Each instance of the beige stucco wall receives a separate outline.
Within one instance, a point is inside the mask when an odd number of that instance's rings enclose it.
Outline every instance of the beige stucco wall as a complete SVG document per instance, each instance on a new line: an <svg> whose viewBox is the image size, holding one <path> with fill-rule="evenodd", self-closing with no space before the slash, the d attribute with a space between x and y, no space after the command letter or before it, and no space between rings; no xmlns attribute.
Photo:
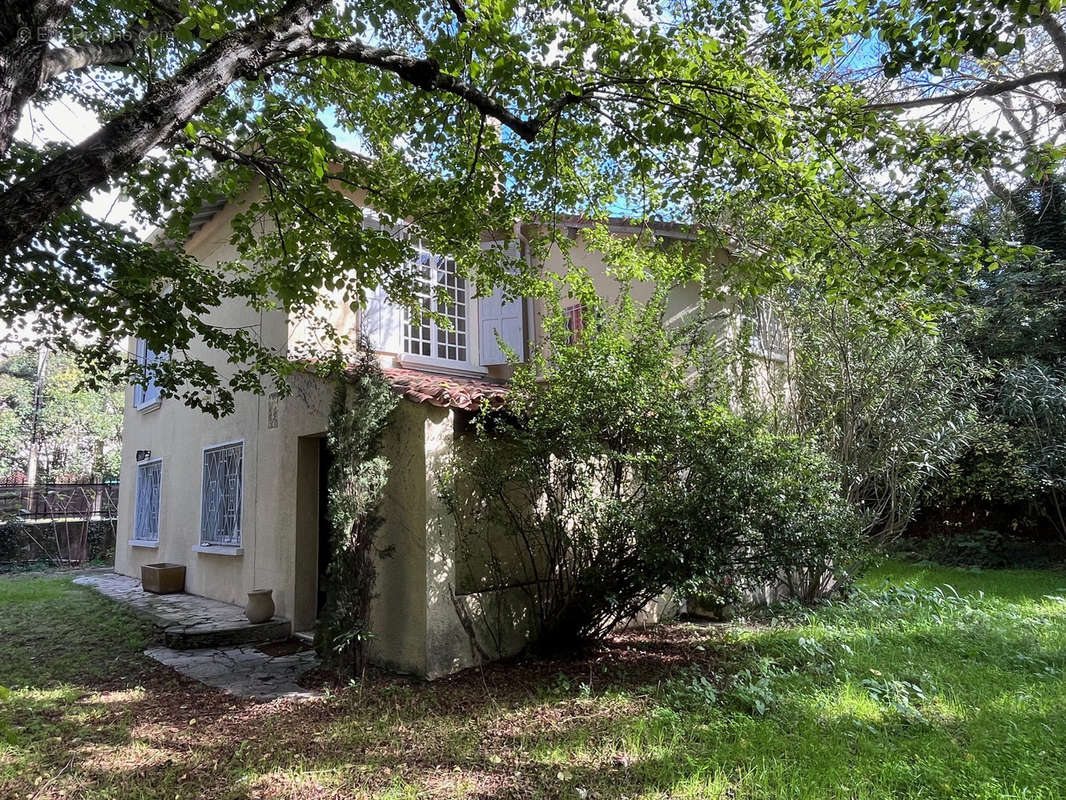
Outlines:
<svg viewBox="0 0 1066 800"><path fill-rule="evenodd" d="M148 449L163 459L159 547L130 546L135 492L123 492L120 500L116 571L138 578L140 565L163 560L187 565L186 591L241 605L252 588L272 588L278 615L295 620L297 628L311 626L317 585L318 457L306 451L325 432L333 386L323 379L303 374L294 377L291 393L279 400L242 396L234 414L219 421L165 399L157 409L145 413L128 409L122 479L129 488L136 484L134 451ZM384 555L375 559L378 574L371 616L371 661L395 671L432 678L475 664L481 659L465 632L454 595L455 533L440 497L441 470L451 454L456 421L454 411L400 401L383 441L382 452L391 464L377 546ZM240 555L220 555L198 552L202 448L233 439L244 441L244 498L242 512L242 550ZM278 402L278 427L269 429L267 405ZM459 607L480 602L477 595L459 599Z"/></svg>
<svg viewBox="0 0 1066 800"><path fill-rule="evenodd" d="M382 509L384 520L376 545L387 554L377 559L377 592L372 605L371 627L374 634L370 652L372 661L386 667L432 679L480 663L483 653L491 653L485 628L486 618L479 613L483 603L491 606L495 599L487 595L456 595L456 542L454 521L441 496L450 477L448 465L454 455L461 412L403 401L397 407L383 442L382 453L390 462L390 474ZM505 646L506 654L516 652L522 641L511 632Z"/></svg>
<svg viewBox="0 0 1066 800"><path fill-rule="evenodd" d="M127 390L124 420L123 453L120 479L125 490L120 494L116 570L136 577L142 564L165 561L187 565L186 590L230 602L243 604L251 588L274 588L276 601L283 607L292 602L284 578L292 572L291 556L280 549L269 533L275 508L267 499L283 481L278 455L282 449L279 429L267 429L267 397L244 393L237 396L237 412L217 420L174 399L164 399L155 407L143 410L133 408L131 388ZM193 552L199 541L203 449L237 440L244 444L243 471L242 555L219 555ZM150 450L152 459L161 458L160 536L157 548L128 545L133 525L138 450ZM211 314L210 321L227 326L247 326L266 344L283 349L287 331L286 317L278 311L256 311L240 301L226 300ZM235 210L227 207L199 232L189 251L208 264L237 257L229 239L229 222ZM225 379L232 369L219 354L193 346L193 354L216 367Z"/></svg>
<svg viewBox="0 0 1066 800"><path fill-rule="evenodd" d="M377 538L381 553L375 560L377 575L375 597L372 603L371 626L374 636L370 650L372 661L403 673L425 675L427 667L426 635L427 617L426 599L427 579L426 505L429 480L426 470L425 443L433 428L427 407L402 401L397 407L382 443L382 453L390 462L390 472L381 511L384 521Z"/></svg>
<svg viewBox="0 0 1066 800"><path fill-rule="evenodd" d="M620 297L622 286L600 252L590 247L581 226L571 229L567 246L553 245L544 258L534 264L542 274L564 276L574 267L587 271L597 295L615 303ZM728 304L716 299L701 297L701 285L695 281L673 289L669 297L666 312L667 322L680 323L696 312L707 315L715 315L729 308ZM543 323L548 310L544 300L536 299L531 302L526 334L534 348L542 348L546 341ZM636 281L630 287L630 296L639 303L648 302L655 289L654 283L647 281ZM524 226L524 235L532 237L544 232L532 226ZM557 283L564 308L574 301L566 299L563 283ZM722 263L729 255L724 249L714 254L715 263ZM728 326L724 321L717 326L723 336L727 334ZM629 232L618 230L614 236L630 236Z"/></svg>

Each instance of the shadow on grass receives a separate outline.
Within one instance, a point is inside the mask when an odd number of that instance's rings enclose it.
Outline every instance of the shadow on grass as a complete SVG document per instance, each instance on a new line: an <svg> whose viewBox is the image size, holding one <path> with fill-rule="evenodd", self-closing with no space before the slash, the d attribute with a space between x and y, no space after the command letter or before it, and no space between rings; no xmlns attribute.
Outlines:
<svg viewBox="0 0 1066 800"><path fill-rule="evenodd" d="M678 668L667 668L658 684L605 682L589 691L572 682L581 671L574 662L570 671L555 664L527 664L470 672L429 686L376 675L363 689L353 688L321 701L260 703L236 699L160 670L138 690L95 694L90 684L78 688L89 693L83 701L53 707L12 704L13 717L46 713L51 727L38 730L20 750L34 775L52 776L73 758L54 786L83 797L206 797L219 798L349 796L577 797L669 792L714 797L715 786L731 787L737 797L996 797L1010 785L1023 786L1031 797L1061 797L1066 790L1066 774L1036 753L1062 752L1066 740L1061 717L1044 709L999 702L1017 693L1038 694L1049 686L1014 672L999 677L989 707L943 713L932 702L920 723L884 708L875 711L846 697L854 684L826 686L800 672L808 691L785 692L765 717L752 716L722 703L671 708L664 699L664 684ZM619 650L640 662L640 645L624 643ZM980 665L969 665L963 677L976 679ZM47 746L58 735L64 744Z"/></svg>
<svg viewBox="0 0 1066 800"><path fill-rule="evenodd" d="M425 685L379 674L320 700L262 703L234 698L156 666L133 669L141 645L107 634L99 651L68 663L90 672L64 685L62 663L53 663L9 699L0 713L18 728L18 741L0 755L0 796L144 798L417 797L609 797L651 795L746 798L1057 798L1066 796L1066 718L1066 682L1054 673L1063 663L1061 628L1035 639L1028 627L944 617L939 625L925 618L896 627L894 618L874 633L837 627L824 636L829 655L809 654L797 645L801 631L764 629L747 634L739 648L716 629L676 626L629 632L583 658L493 666ZM776 662L768 681L772 697L766 715L752 715L726 685L739 668L752 668L763 656ZM917 717L872 694L863 680L916 680L927 694L912 700ZM78 616L101 599L49 590L51 600L35 607L38 615ZM68 657L70 648L12 625L50 657ZM685 690L700 675L711 675L722 690L716 699ZM119 619L106 624L128 636L134 622ZM10 615L0 611L0 629L7 630ZM125 679L106 669L121 664ZM25 658L12 663L24 675ZM1029 659L1009 661L1012 651Z"/></svg>

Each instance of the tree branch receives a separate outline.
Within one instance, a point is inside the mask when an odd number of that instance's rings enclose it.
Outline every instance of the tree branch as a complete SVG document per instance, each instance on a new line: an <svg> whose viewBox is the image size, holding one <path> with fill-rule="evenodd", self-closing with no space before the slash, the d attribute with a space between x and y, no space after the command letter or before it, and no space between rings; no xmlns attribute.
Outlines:
<svg viewBox="0 0 1066 800"><path fill-rule="evenodd" d="M456 16L458 20L461 24L465 24L467 21L467 16L465 8L461 0L446 0L446 3Z"/></svg>
<svg viewBox="0 0 1066 800"><path fill-rule="evenodd" d="M41 0L31 3L7 3L0 12L0 157L4 156L10 146L24 107L39 88L38 78L42 59L47 50L47 42L53 38L60 23L69 13L73 0Z"/></svg>
<svg viewBox="0 0 1066 800"><path fill-rule="evenodd" d="M1063 67L1066 68L1066 32L1057 17L1045 10L1041 16L1041 24L1049 36L1057 50L1063 63Z"/></svg>
<svg viewBox="0 0 1066 800"><path fill-rule="evenodd" d="M1004 118L1014 132L1019 138L1027 150L1033 150L1035 146L1036 130L1034 126L1027 127L1018 116L1010 95L1004 97L995 97L990 100L1000 108Z"/></svg>
<svg viewBox="0 0 1066 800"><path fill-rule="evenodd" d="M369 65L394 73L407 82L425 91L439 91L452 94L464 100L484 114L497 120L528 142L532 142L543 128L566 108L587 99L591 94L591 88L583 90L581 94L569 92L556 98L540 116L530 119L525 119L513 113L495 98L474 87L465 81L448 73L442 72L434 59L417 58L386 48L373 47L356 40L341 40L316 37L308 35L290 45L301 56L335 58Z"/></svg>
<svg viewBox="0 0 1066 800"><path fill-rule="evenodd" d="M0 257L12 253L86 193L134 166L147 152L171 139L194 115L236 81L254 75L283 62L303 58L337 58L366 64L393 73L419 89L453 94L470 104L484 115L496 119L526 141L533 141L541 130L568 107L590 98L598 85L586 86L579 95L569 91L555 98L537 118L521 118L495 98L455 76L441 71L435 60L415 57L384 48L372 47L358 41L321 38L309 33L316 14L329 0L291 0L274 16L265 16L213 42L168 79L155 84L141 100L132 104L92 136L60 153L29 176L0 193ZM88 51L55 57L70 68L89 62L95 53ZM107 56L101 49L94 55Z"/></svg>
<svg viewBox="0 0 1066 800"><path fill-rule="evenodd" d="M87 192L137 164L149 150L169 140L196 113L236 81L286 57L286 45L310 28L315 12L329 0L292 0L275 15L264 17L217 40L168 79L158 83L140 100L119 114L93 135L51 159L33 174L0 193L0 256L6 255L33 238L38 231Z"/></svg>
<svg viewBox="0 0 1066 800"><path fill-rule="evenodd" d="M80 46L56 48L47 51L42 61L39 80L39 85L43 85L58 75L68 71L83 69L92 65L123 64L128 62L135 56L135 42L129 39L123 39L104 43L92 43Z"/></svg>
<svg viewBox="0 0 1066 800"><path fill-rule="evenodd" d="M899 110L962 103L974 98L995 96L1013 91L1023 87L1039 83L1050 82L1066 85L1066 69L1037 72L1007 80L988 83L963 91L914 99L868 104L863 108L868 111L889 110Z"/></svg>

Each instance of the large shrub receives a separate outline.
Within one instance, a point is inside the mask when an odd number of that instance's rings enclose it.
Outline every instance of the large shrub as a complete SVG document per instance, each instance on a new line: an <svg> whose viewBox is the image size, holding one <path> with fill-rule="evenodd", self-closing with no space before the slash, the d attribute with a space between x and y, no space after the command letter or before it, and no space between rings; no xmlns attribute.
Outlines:
<svg viewBox="0 0 1066 800"><path fill-rule="evenodd" d="M978 395L978 409L983 427L993 433L994 451L976 449L957 465L952 486L940 501L941 511L951 514L963 506L984 503L996 508L1010 508L1014 517L1032 520L1027 533L1039 535L1054 532L1066 542L1066 243L1066 182L1061 175L1033 176L1007 197L990 201L988 219L975 218L975 229L1021 242L1026 248L1018 257L972 279L967 302L960 310L954 332L982 369L981 390ZM1000 481L987 480L998 474Z"/></svg>
<svg viewBox="0 0 1066 800"><path fill-rule="evenodd" d="M964 349L915 317L902 301L870 304L862 309L825 299L820 287L797 285L773 299L774 319L784 328L789 347L780 382L769 397L778 427L815 443L834 465L839 492L851 505L863 511L867 522L865 537L884 545L901 535L931 493L941 484L953 463L973 444L976 423L974 365Z"/></svg>
<svg viewBox="0 0 1066 800"><path fill-rule="evenodd" d="M505 414L483 415L475 426L473 445L457 463L455 482L473 492L459 491L453 498L461 542L490 568L481 589L510 587L528 598L534 646L542 650L569 648L603 635L668 587L696 591L729 577L740 583L774 580L796 568L819 570L842 558L857 535L855 520L834 491L826 463L794 440L777 437L731 413L718 395L711 348L698 322L671 328L667 323L665 290L641 306L624 291L618 305L608 306L585 293L585 329L574 338L560 313L547 321L548 351L516 369Z"/></svg>
<svg viewBox="0 0 1066 800"><path fill-rule="evenodd" d="M1052 365L1031 357L1000 368L993 407L995 415L1012 428L1015 441L1027 455L1027 475L1037 488L1037 503L1047 521L1062 540L1066 541L1066 358Z"/></svg>
<svg viewBox="0 0 1066 800"><path fill-rule="evenodd" d="M704 412L698 429L687 441L683 456L685 468L676 480L665 482L656 509L656 526L685 541L697 542L703 556L691 565L677 564L679 571L693 570L684 588L695 594L718 587L721 576L729 576L733 590L754 590L767 584L783 584L789 595L809 603L830 592L859 551L863 519L840 496L833 479L834 465L809 445L796 438L772 434L751 421L738 418L719 406Z"/></svg>

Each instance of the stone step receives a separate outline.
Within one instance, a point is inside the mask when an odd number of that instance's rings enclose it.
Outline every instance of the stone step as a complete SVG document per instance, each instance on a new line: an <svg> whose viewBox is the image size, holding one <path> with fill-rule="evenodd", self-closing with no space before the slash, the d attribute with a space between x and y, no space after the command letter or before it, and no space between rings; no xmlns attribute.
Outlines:
<svg viewBox="0 0 1066 800"><path fill-rule="evenodd" d="M258 624L230 620L206 622L189 625L174 625L164 628L164 641L167 647L179 650L235 646L247 644L259 644L286 639L291 634L291 624L289 620L281 617L276 617Z"/></svg>
<svg viewBox="0 0 1066 800"><path fill-rule="evenodd" d="M92 575L84 575L75 579L75 583L86 585L122 604L134 612L148 617L163 631L165 644L172 649L191 649L238 646L248 644L259 644L288 638L292 629L289 619L275 617L263 623L253 624L247 621L243 607L195 595L183 593L157 595L143 591L140 581L130 577L113 573Z"/></svg>

